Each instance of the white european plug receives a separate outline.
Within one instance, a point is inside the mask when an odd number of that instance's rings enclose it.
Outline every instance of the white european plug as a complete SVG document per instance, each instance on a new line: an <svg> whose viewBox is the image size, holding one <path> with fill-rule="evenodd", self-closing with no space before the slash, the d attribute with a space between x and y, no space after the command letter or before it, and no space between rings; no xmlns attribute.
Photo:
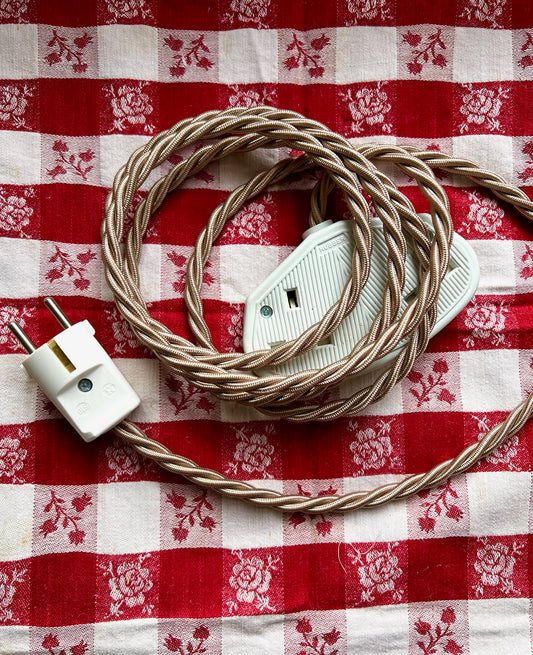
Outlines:
<svg viewBox="0 0 533 655"><path fill-rule="evenodd" d="M88 443L115 426L139 405L140 399L94 336L95 330L87 320L72 325L52 297L43 301L65 330L37 349L28 336L16 322L10 322L9 328L29 354L21 365L34 378L47 396L83 438Z"/></svg>
<svg viewBox="0 0 533 655"><path fill-rule="evenodd" d="M351 222L346 220L334 222L327 220L305 231L302 243L247 297L244 317L243 346L244 352L272 348L296 338L306 329L320 320L339 297L351 273L354 240ZM373 237L370 273L357 305L330 336L311 350L283 364L255 371L260 375L275 373L286 375L309 369L320 369L348 355L359 341L367 333L374 318L381 308L384 290L387 283L387 260L388 252L381 222L376 219L371 222ZM470 245L454 232L449 269L442 283L438 301L438 318L430 336L435 335L462 310L474 294L478 284L480 271L476 256ZM413 254L408 250L405 266L406 276L401 308L401 314L418 291L418 274ZM397 356L405 342L401 342L391 353L371 365L367 370L381 367ZM433 229L431 218L428 214L420 214L432 235Z"/></svg>

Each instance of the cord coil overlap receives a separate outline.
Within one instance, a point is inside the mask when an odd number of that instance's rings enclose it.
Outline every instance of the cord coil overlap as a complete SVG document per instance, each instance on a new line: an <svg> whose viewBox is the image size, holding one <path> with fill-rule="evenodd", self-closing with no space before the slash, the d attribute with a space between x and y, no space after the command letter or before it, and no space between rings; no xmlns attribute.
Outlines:
<svg viewBox="0 0 533 655"><path fill-rule="evenodd" d="M464 177L488 189L533 221L533 204L521 190L508 184L499 176L467 160L409 146L365 144L357 147L322 125L295 112L267 107L214 110L182 121L151 139L145 146L136 150L117 174L108 197L101 233L106 277L119 310L141 342L173 372L223 400L243 403L269 415L294 421L329 420L359 412L388 393L393 386L408 374L418 356L424 351L436 320L439 287L447 271L453 232L448 197L432 171L436 168ZM227 221L250 199L294 174L318 167L323 171L311 194L310 225L324 221L328 196L335 187L341 189L353 219L354 248L351 274L338 300L319 321L298 337L273 349L246 353L217 352L202 313L201 291L203 272L212 248ZM166 326L151 317L140 291L139 266L143 238L151 219L168 194L213 161L260 148L284 148L303 153L281 161L232 191L223 203L216 208L199 235L187 266L184 298L195 343L172 333ZM148 437L142 429L127 419L114 430L141 454L196 483L255 504L283 510L313 512L342 511L383 504L440 483L467 469L520 429L533 412L533 395L529 395L504 421L458 455L427 472L369 491L359 491L340 496L307 497L258 488L197 465ZM381 222L388 250L387 281L381 309L370 328L348 356L320 370L310 370L288 375L255 376L253 370L278 364L311 349L330 335L355 307L369 274L372 237L368 199ZM432 236L406 196L374 165L385 161L415 180L428 203L433 225ZM369 365L391 352L400 343L405 344L397 357L371 381L347 398L324 399L324 394L347 378L363 373ZM123 248L121 244L125 221L136 193L152 172L173 154L193 145L194 151L153 184L146 197L137 205ZM418 294L400 315L408 240L419 269Z"/></svg>

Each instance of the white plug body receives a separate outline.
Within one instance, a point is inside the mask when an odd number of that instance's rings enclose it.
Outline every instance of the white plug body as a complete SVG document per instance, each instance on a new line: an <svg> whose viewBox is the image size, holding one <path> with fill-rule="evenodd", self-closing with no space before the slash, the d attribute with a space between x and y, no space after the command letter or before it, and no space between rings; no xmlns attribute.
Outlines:
<svg viewBox="0 0 533 655"><path fill-rule="evenodd" d="M309 327L318 322L339 297L351 273L354 240L351 220L333 221L327 220L305 231L302 243L247 297L244 317L243 346L244 352L273 348L297 337ZM367 333L374 318L380 310L387 281L387 262L388 252L381 222L373 218L371 225L373 235L370 274L355 308L326 340L311 350L282 364L257 370L258 376L274 373L286 375L309 369L320 369L348 355ZM463 309L475 292L479 279L479 266L475 253L465 240L454 232L449 269L442 283L438 300L438 318L430 336L435 335ZM406 279L402 295L401 314L418 290L418 272L412 252L408 249L405 265ZM405 340L390 353L371 365L367 370L381 367L397 356ZM430 233L434 232L430 215L420 214Z"/></svg>
<svg viewBox="0 0 533 655"><path fill-rule="evenodd" d="M26 357L22 365L37 382L47 396L77 431L85 441L91 441L116 425L139 405L140 399L94 336L94 328L85 320L68 327Z"/></svg>

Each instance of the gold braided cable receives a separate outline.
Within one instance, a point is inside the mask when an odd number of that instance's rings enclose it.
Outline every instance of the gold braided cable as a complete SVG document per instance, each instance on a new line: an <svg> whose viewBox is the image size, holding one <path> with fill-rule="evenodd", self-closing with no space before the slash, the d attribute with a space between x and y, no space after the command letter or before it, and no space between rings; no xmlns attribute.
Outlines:
<svg viewBox="0 0 533 655"><path fill-rule="evenodd" d="M533 204L521 190L506 183L501 177L465 159L407 146L365 144L355 148L343 137L295 112L265 106L212 111L181 121L134 152L116 176L108 197L101 232L106 277L118 308L141 342L172 372L222 399L252 406L267 415L294 421L329 420L359 412L383 396L409 373L417 357L424 351L436 320L439 289L448 269L453 230L447 195L432 171L436 168L466 178L489 189L529 219L533 221ZM341 189L352 217L355 243L351 274L339 298L318 322L297 338L272 349L245 353L221 353L216 350L203 315L201 291L204 270L214 244L226 224L244 204L274 184L283 184L289 176L318 166L323 172L311 194L310 226L324 221L328 196L335 187ZM150 315L140 292L139 264L143 238L153 215L172 191L211 162L253 149L282 147L303 152L301 156L276 163L237 188L215 209L200 233L188 262L184 298L194 344L174 333ZM413 475L370 491L359 491L337 496L286 495L267 489L261 489L202 467L149 438L141 428L126 419L114 431L142 455L152 458L162 467L222 494L284 511L338 512L380 505L436 485L469 468L521 428L533 412L533 394L529 396L480 440L426 473ZM254 369L280 364L315 347L320 340L332 333L356 305L369 274L372 243L369 206L363 195L365 191L382 226L388 252L386 285L380 309L367 333L348 355L320 370L308 370L288 375L254 375ZM391 180L375 167L374 162L387 162L415 180L428 203L432 221L432 236L412 205ZM316 398L350 377L365 373L368 367L401 345L400 353L367 384L348 397L321 401ZM191 146L196 150L155 182L135 210L131 227L124 236L124 221L135 196L150 174L174 153ZM419 272L418 293L400 316L408 238Z"/></svg>

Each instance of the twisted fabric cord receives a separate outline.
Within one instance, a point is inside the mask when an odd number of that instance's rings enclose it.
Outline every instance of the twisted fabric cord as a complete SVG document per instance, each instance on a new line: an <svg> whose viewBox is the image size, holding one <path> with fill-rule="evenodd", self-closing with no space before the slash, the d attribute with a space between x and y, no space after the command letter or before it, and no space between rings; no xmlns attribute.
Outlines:
<svg viewBox="0 0 533 655"><path fill-rule="evenodd" d="M434 168L463 176L488 189L533 221L533 204L522 191L470 161L412 147L366 144L357 148L321 124L290 111L264 107L212 111L180 122L135 151L117 174L107 200L102 232L103 255L107 278L119 310L141 341L173 372L223 400L249 405L268 415L282 417L291 421L328 420L359 412L383 396L410 371L418 355L424 351L436 320L439 288L448 268L453 231L447 195L432 172ZM202 312L201 289L204 270L213 245L228 220L250 199L295 173L301 173L318 166L323 172L311 195L310 225L324 221L328 196L335 187L341 188L353 219L354 248L351 274L338 300L319 321L296 338L275 348L247 353L220 353L215 348ZM238 187L216 208L198 237L187 267L184 299L195 344L171 332L166 326L151 317L140 292L139 265L143 238L151 219L168 194L210 162L255 149L287 147L304 153L298 157L283 160ZM260 489L201 467L148 437L138 426L126 419L114 431L139 452L167 469L228 496L283 510L312 512L343 511L381 504L419 492L471 467L521 428L533 411L533 396L529 396L500 424L453 459L442 463L427 473L415 475L371 491L360 491L341 496L307 497ZM386 285L381 307L369 330L348 355L320 370L308 370L288 375L255 376L253 370L282 363L309 350L331 334L356 305L369 274L372 243L369 206L362 192L367 194L381 223L388 252ZM372 162L390 162L415 181L428 202L432 221L432 235L410 202ZM139 203L121 248L124 221L135 195L151 173L171 155L193 144L198 149L153 184L146 198ZM327 392L349 377L364 373L369 366L395 349L401 343L400 353L371 382L346 398L327 399ZM417 295L400 315L408 242L420 273Z"/></svg>

